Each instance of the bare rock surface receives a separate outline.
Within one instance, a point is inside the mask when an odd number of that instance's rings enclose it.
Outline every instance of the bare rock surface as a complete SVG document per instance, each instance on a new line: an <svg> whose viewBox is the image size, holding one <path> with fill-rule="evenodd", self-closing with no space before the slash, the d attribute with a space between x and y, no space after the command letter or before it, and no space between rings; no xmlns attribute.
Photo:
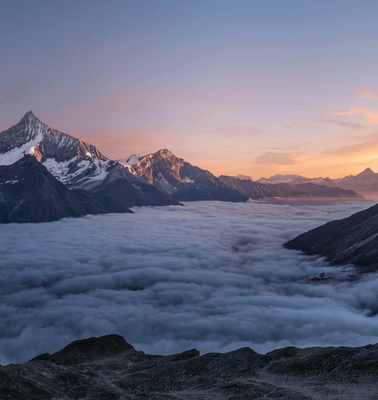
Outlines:
<svg viewBox="0 0 378 400"><path fill-rule="evenodd" d="M176 399L187 400L219 400L276 399L298 400L321 399L327 400L344 399L378 399L378 345L370 345L358 348L338 347L301 349L290 347L273 351L265 355L261 355L248 348L244 348L223 354L213 353L201 355L194 349L170 356L149 355L135 349L119 335L108 335L102 337L75 341L54 354L43 354L24 364L0 367L0 399L5 400L49 400L58 399L109 400L133 399L170 400Z"/></svg>

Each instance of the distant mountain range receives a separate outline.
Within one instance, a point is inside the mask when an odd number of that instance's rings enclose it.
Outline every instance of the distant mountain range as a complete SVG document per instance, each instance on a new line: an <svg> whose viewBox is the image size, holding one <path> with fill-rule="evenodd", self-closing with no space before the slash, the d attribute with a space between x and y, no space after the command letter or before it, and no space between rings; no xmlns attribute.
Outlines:
<svg viewBox="0 0 378 400"><path fill-rule="evenodd" d="M370 168L368 168L356 175L350 175L340 179L322 178L323 177L315 178L307 178L300 175L275 175L269 178L260 178L257 182L265 184L277 184L281 183L294 184L312 183L349 190L353 190L357 192L378 192L378 174L373 172Z"/></svg>
<svg viewBox="0 0 378 400"><path fill-rule="evenodd" d="M48 221L68 216L75 216L108 212L130 212L129 207L148 205L162 205L177 204L181 201L212 200L243 202L251 199L263 199L277 197L324 197L361 199L358 194L350 190L337 189L305 182L290 184L275 184L252 181L249 177L241 176L237 178L222 176L218 178L208 171L192 165L165 149L141 157L134 155L125 160L118 161L107 158L94 146L50 127L38 119L32 112L27 112L19 123L0 133L0 203L2 210L0 222L27 222ZM28 168L33 172L30 176L38 176L31 185L31 180L25 172ZM50 205L47 200L49 196L54 200ZM37 162L46 168L39 168Z"/></svg>
<svg viewBox="0 0 378 400"><path fill-rule="evenodd" d="M252 199L258 200L274 198L347 198L362 199L363 197L351 190L346 190L313 183L292 184L284 183L278 183L274 184L255 182L248 179L243 179L222 175L218 178L227 186L242 193Z"/></svg>

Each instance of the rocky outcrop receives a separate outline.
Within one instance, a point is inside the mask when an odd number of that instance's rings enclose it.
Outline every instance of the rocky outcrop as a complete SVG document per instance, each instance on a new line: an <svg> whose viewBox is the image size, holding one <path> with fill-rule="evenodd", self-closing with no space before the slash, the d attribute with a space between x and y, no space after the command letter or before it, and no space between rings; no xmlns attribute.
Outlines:
<svg viewBox="0 0 378 400"><path fill-rule="evenodd" d="M374 399L376 395L378 372L378 344L357 348L338 347L298 349L293 347L276 350L265 355L261 355L248 348L244 348L224 354L216 353L201 355L194 349L170 356L149 355L135 349L120 336L110 335L102 337L76 341L54 354L43 354L22 365L11 365L0 368L0 399L5 400L48 400L59 399L106 400L137 399L165 400L222 399L236 400L263 399L301 400L320 399L326 400L360 398L365 400Z"/></svg>
<svg viewBox="0 0 378 400"><path fill-rule="evenodd" d="M329 222L321 226L307 232L284 244L286 248L291 249L300 250L309 255L317 255L324 256L331 264L353 264L362 272L370 272L378 270L378 204L366 210L364 210L344 219Z"/></svg>

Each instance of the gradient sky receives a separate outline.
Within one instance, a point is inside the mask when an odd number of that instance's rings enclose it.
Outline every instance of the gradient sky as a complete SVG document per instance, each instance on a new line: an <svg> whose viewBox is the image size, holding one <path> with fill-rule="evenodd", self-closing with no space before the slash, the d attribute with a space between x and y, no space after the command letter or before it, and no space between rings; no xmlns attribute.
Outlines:
<svg viewBox="0 0 378 400"><path fill-rule="evenodd" d="M86 0L0 0L0 130L6 129L17 122L29 110L53 127L94 144L108 157L116 159L135 153L142 155L165 148L194 164L218 174L246 174L256 178L277 173L299 173L310 177L321 176L337 177L359 172L368 166L378 172L378 2L374 0L138 0L109 1Z"/></svg>

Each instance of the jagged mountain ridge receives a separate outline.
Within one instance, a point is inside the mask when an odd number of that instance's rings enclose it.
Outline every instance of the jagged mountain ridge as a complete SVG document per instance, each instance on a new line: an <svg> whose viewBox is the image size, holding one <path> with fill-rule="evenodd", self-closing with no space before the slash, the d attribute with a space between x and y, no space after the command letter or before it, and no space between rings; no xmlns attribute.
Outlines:
<svg viewBox="0 0 378 400"><path fill-rule="evenodd" d="M300 250L309 255L315 255L324 256L332 264L354 264L360 272L374 272L378 270L378 205L374 205L366 210L361 211L341 220L332 221L298 236L292 240L284 244L286 248L291 249Z"/></svg>
<svg viewBox="0 0 378 400"><path fill-rule="evenodd" d="M282 183L273 184L257 182L249 180L241 179L230 176L221 175L219 179L227 186L242 193L251 199L258 200L274 198L321 198L354 199L363 199L363 197L353 191L330 187L323 185L318 185L311 183L294 184Z"/></svg>
<svg viewBox="0 0 378 400"><path fill-rule="evenodd" d="M100 214L115 211L111 207L107 207L93 195L85 191L79 189L75 190L70 190L63 184L54 178L40 162L33 155L26 155L20 160L10 165L0 166L0 223L8 223L15 222L19 223L34 222L47 222L57 220L66 217L77 217L89 214ZM116 211L123 212L132 212L124 206Z"/></svg>
<svg viewBox="0 0 378 400"><path fill-rule="evenodd" d="M184 160L177 157L167 149L162 149L155 153L146 155L140 158L138 162L132 166L133 171L138 175L142 177L149 183L167 193L173 198L179 201L208 200L219 200L237 202L243 202L247 200L247 197L236 191L228 188L216 177L208 171L192 165Z"/></svg>
<svg viewBox="0 0 378 400"><path fill-rule="evenodd" d="M106 172L112 163L96 149L96 147L52 128L38 119L30 110L23 117L20 122L9 129L0 133L0 165L9 165L21 158L26 154L34 154L39 161L44 164L49 171L60 181L70 187L83 188L91 181L101 178Z"/></svg>
<svg viewBox="0 0 378 400"><path fill-rule="evenodd" d="M177 202L147 183L141 178L132 174L128 169L123 167L116 161L108 159L94 146L50 127L42 122L30 111L24 115L20 122L9 129L0 133L0 165L8 165L20 159L26 154L33 154L49 171L57 179L69 188L84 189L96 194L100 200L106 203L106 208L122 211L126 207L149 205L158 205L177 204Z"/></svg>
<svg viewBox="0 0 378 400"><path fill-rule="evenodd" d="M89 400L148 399L152 400L203 399L245 400L254 399L309 400L321 399L326 400L359 398L367 400L376 398L376 382L378 371L378 345L370 345L358 348L340 347L318 347L303 349L291 347L275 350L265 355L259 354L247 347L226 353L212 353L201 355L195 348L178 354L164 356L147 354L137 350L120 336L114 334L101 337L74 341L58 352L51 354L43 354L24 364L13 364L0 368L0 396L2 400L51 400L60 398Z"/></svg>

